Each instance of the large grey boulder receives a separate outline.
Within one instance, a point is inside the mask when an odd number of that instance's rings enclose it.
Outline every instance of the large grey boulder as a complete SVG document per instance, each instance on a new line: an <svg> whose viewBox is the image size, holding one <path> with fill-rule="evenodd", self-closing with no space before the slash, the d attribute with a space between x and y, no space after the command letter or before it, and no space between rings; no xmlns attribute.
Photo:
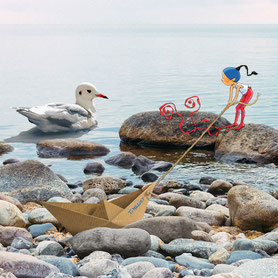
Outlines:
<svg viewBox="0 0 278 278"><path fill-rule="evenodd" d="M141 229L122 229L100 228L94 228L79 233L74 236L72 242L74 250L79 257L84 257L95 251L105 251L111 253L111 254L116 253L120 254L125 257L144 255L151 247L151 239L149 233Z"/></svg>
<svg viewBox="0 0 278 278"><path fill-rule="evenodd" d="M61 181L53 171L46 166L40 162L35 160L27 160L25 161L6 165L0 168L0 192L4 192L9 195L17 199L24 204L27 201L46 201L50 198L57 195L50 194L52 189L59 195L63 197L69 198L73 195L70 190L65 183ZM34 194L34 200L27 196ZM47 187L47 189L43 191L43 187Z"/></svg>
<svg viewBox="0 0 278 278"><path fill-rule="evenodd" d="M278 130L268 126L259 124L247 124L239 130L229 132L220 134L217 138L215 149L215 157L222 160L227 161L241 162L256 163L266 163L273 162L277 161L278 157Z"/></svg>
<svg viewBox="0 0 278 278"><path fill-rule="evenodd" d="M228 203L230 214L233 224L243 229L255 229L261 231L270 231L278 226L278 200L273 197L265 192L250 186L240 185L232 188L228 193Z"/></svg>
<svg viewBox="0 0 278 278"><path fill-rule="evenodd" d="M202 127L203 129L196 130L189 134L184 133L178 128L182 118L174 112L172 116L171 120L167 120L159 111L149 111L145 112L139 113L133 115L124 121L119 131L120 138L125 143L137 143L149 145L155 145L190 146L201 134L208 126L208 122L200 122L203 118L212 121L218 116L214 113L202 112L197 112L192 117L196 123L199 123L197 127ZM179 111L184 120L181 128L185 131L190 131L196 127L192 122L189 111ZM195 145L198 147L213 147L216 141L216 136L211 136L207 134ZM215 126L222 126L231 124L225 118L221 117L216 123ZM211 134L215 133L215 129L211 129Z"/></svg>
<svg viewBox="0 0 278 278"><path fill-rule="evenodd" d="M192 238L191 232L194 230L200 230L199 226L193 221L186 217L170 216L162 216L158 217L150 218L138 221L125 226L126 229L133 228L138 228L143 229L149 233L149 234L158 236L163 242L169 242L177 238Z"/></svg>

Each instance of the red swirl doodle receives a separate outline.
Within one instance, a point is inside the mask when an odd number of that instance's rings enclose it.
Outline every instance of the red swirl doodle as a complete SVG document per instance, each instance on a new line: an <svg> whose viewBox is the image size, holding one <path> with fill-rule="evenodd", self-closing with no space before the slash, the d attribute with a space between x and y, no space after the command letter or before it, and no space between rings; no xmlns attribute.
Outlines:
<svg viewBox="0 0 278 278"><path fill-rule="evenodd" d="M160 114L164 116L167 120L171 120L174 113L175 112L181 119L180 123L179 124L179 129L180 129L182 133L190 134L196 130L202 129L206 129L206 127L196 127L189 131L183 131L182 127L184 120L183 116L178 112L174 103L165 103L159 108L160 112ZM194 109L190 114L191 122L192 120L193 125L197 126L202 122L207 122L209 126L210 122L211 124L210 120L204 119L200 120L200 121L201 122L197 123L193 120L192 115L200 110L201 106L200 100L198 96L193 96L186 99L184 104L186 108L190 109ZM219 132L224 132L223 130L219 130L227 126L218 127L216 126L211 126L208 132L209 135L214 136L218 135ZM211 129L215 129L218 131L215 133L211 134Z"/></svg>

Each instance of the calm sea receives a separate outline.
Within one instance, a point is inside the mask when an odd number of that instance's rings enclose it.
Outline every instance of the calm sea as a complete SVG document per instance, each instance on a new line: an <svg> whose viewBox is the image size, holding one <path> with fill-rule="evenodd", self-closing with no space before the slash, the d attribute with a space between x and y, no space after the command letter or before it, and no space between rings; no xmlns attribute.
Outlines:
<svg viewBox="0 0 278 278"><path fill-rule="evenodd" d="M33 106L53 102L74 103L74 90L78 83L85 81L95 84L99 91L108 96L110 100L100 99L95 100L99 119L99 127L88 133L75 135L83 139L101 143L110 148L113 155L129 148L120 145L118 134L119 127L125 119L135 113L150 110L156 110L164 103L170 101L175 103L178 109L183 110L184 99L196 94L200 97L202 105L201 111L220 112L226 104L228 97L228 88L221 81L221 72L225 67L247 64L251 70L257 71L260 75L248 77L243 72L241 81L252 86L254 92L261 92L261 97L255 106L246 108L246 123L266 124L278 129L278 84L277 80L278 66L278 25L164 25L117 26L49 25L0 25L0 32L0 140L12 141L15 151L0 157L0 162L10 157L16 157L20 159L38 159L47 164L51 164L54 171L63 175L71 182L87 179L82 170L88 160L44 159L37 157L35 142L40 138L29 130L34 126L9 107L16 106ZM211 152L193 151L185 161L170 174L169 179L176 179L197 184L200 176L209 175L220 178L246 181L258 187L270 190L278 185L278 170L274 165L260 166L222 163L214 160ZM173 161L182 153L178 150L143 149L131 148L134 153L145 155L152 159L161 159ZM136 176L131 171L106 165L105 175L124 177L137 183L143 182ZM232 122L234 113L233 109L224 115ZM103 163L103 157L94 159Z"/></svg>

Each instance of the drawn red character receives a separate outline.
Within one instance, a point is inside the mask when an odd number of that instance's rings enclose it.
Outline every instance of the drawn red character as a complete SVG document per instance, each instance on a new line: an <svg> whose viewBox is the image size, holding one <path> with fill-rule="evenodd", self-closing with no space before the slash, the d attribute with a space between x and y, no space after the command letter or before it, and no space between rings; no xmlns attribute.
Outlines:
<svg viewBox="0 0 278 278"><path fill-rule="evenodd" d="M223 70L222 75L222 81L225 85L230 86L230 95L229 102L231 101L233 93L233 90L236 89L236 93L234 99L235 100L238 98L239 92L243 95L242 96L240 100L241 104L240 102L236 107L236 111L234 123L227 127L235 127L237 128L232 128L226 131L233 130L237 130L243 127L244 126L245 110L246 105L243 105L249 103L253 95L253 93L252 89L249 85L237 83L241 79L240 70L243 66L245 68L247 72L247 76L255 75L259 74L253 70L251 74L248 73L248 66L246 65L241 65L237 67L236 68L232 67L228 67ZM241 116L241 120L239 125L237 124L240 114Z"/></svg>
<svg viewBox="0 0 278 278"><path fill-rule="evenodd" d="M236 109L236 113L234 123L231 125L219 127L215 126L211 126L211 128L217 131L212 134L209 129L207 134L214 136L218 135L219 132L227 132L231 130L238 130L244 126L245 110L246 105L249 103L253 95L252 88L248 85L238 83L241 77L239 72L242 67L245 67L247 71L247 76L257 75L257 72L253 71L249 74L247 65L241 65L236 68L232 67L228 67L223 70L222 75L222 81L225 85L230 86L230 94L228 103L226 107L227 109L233 105L237 104ZM171 120L174 112L176 112L181 119L179 126L181 132L189 134L194 131L200 129L206 129L206 127L196 127L201 122L207 122L208 124L212 123L209 120L203 119L198 123L195 123L192 117L193 114L199 111L201 104L198 96L193 96L185 99L185 107L191 109L195 109L189 114L192 121L196 128L189 131L183 131L182 126L184 120L181 114L178 112L174 103L166 103L160 107L160 114L164 116L167 120ZM238 99L239 91L242 95L242 96L239 102L234 102ZM234 88L236 89L236 93L234 98L232 100ZM241 116L241 121L239 125L237 124L240 114ZM251 105L255 104L257 100ZM258 100L259 93L257 97Z"/></svg>

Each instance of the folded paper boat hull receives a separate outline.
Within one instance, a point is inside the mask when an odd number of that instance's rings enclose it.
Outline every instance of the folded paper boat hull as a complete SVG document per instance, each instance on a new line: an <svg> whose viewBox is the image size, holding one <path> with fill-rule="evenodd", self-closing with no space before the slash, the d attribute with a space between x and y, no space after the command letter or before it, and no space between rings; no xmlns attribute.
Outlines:
<svg viewBox="0 0 278 278"><path fill-rule="evenodd" d="M66 229L68 231L74 235L82 231L98 227L121 228L129 224L142 219L143 217L154 187L157 183L153 183L141 189L111 201L103 201L98 204L76 203L46 202L41 202L51 213Z"/></svg>

